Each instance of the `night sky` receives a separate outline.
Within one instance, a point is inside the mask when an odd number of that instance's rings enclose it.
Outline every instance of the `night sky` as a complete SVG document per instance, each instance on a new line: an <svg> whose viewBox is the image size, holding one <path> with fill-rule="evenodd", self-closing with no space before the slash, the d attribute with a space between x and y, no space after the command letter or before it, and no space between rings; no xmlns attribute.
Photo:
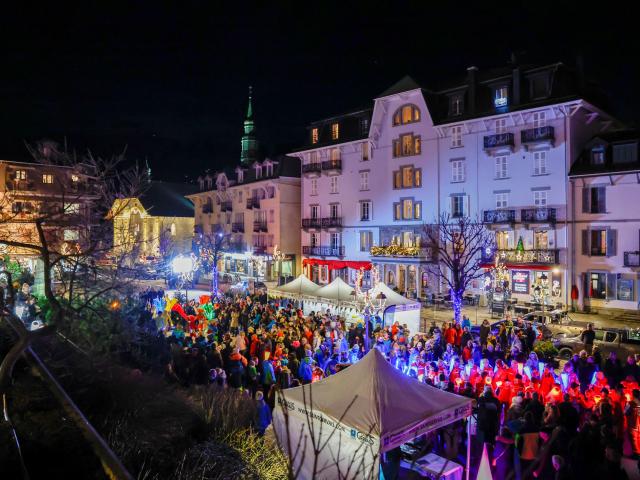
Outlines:
<svg viewBox="0 0 640 480"><path fill-rule="evenodd" d="M370 104L371 99L407 73L434 89L449 78L462 76L469 65L487 68L506 64L512 51L519 53L523 63L563 61L574 65L576 54L583 54L587 74L611 93L616 116L631 123L640 118L640 96L634 86L640 85L640 47L634 17L613 2L603 3L598 9L576 2L510 2L508 7L491 7L488 2L474 2L471 10L457 2L393 2L394 10L374 2L262 2L258 3L226 2L224 7L211 8L220 2L137 2L81 2L77 7L61 9L58 2L43 2L38 9L3 5L0 20L0 159L26 159L24 142L44 138L64 141L79 151L87 148L104 155L121 151L127 144L129 160L149 161L155 178L178 179L237 163L248 85L253 85L257 134L267 154L285 153L303 143L306 123ZM269 4L306 6L275 8ZM577 15L576 7L587 9Z"/></svg>

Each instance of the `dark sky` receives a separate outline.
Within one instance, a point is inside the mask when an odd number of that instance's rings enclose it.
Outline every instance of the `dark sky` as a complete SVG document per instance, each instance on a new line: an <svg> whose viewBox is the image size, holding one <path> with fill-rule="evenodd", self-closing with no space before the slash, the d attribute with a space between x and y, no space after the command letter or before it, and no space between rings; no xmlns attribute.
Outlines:
<svg viewBox="0 0 640 480"><path fill-rule="evenodd" d="M573 65L577 53L583 54L587 73L611 93L618 117L629 122L640 118L640 96L634 86L640 85L640 45L633 16L611 1L596 9L583 2L510 2L507 7L473 1L471 9L460 2L323 2L220 2L211 0L199 2L173 1L79 2L76 7L60 7L60 2L44 2L37 8L4 5L0 17L0 159L24 159L24 142L42 138L64 140L79 151L88 148L105 155L128 147L128 158L150 162L155 178L174 179L237 163L248 84L254 87L254 107L258 136L268 154L283 153L304 142L304 126L311 121L368 104L372 98L408 72L430 86L464 74L466 66L492 67L506 64L511 52L524 52L523 63L564 61Z"/></svg>

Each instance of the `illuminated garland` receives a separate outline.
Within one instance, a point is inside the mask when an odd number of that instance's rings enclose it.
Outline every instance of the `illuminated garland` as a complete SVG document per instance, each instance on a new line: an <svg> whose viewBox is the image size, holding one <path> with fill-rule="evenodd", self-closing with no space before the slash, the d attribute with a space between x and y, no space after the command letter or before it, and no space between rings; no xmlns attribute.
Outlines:
<svg viewBox="0 0 640 480"><path fill-rule="evenodd" d="M370 252L372 256L419 256L421 253L421 248L414 246L405 246L392 244L387 246L372 246Z"/></svg>

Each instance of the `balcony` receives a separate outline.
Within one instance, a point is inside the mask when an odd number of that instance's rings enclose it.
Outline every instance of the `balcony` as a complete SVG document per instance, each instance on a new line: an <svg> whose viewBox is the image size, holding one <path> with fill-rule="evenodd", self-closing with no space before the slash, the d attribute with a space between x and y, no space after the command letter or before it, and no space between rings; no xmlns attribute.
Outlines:
<svg viewBox="0 0 640 480"><path fill-rule="evenodd" d="M244 222L233 222L232 225L232 232L235 233L244 233Z"/></svg>
<svg viewBox="0 0 640 480"><path fill-rule="evenodd" d="M497 150L513 149L515 145L514 134L512 133L501 133L497 134L484 136L483 143L484 141L484 149L492 151Z"/></svg>
<svg viewBox="0 0 640 480"><path fill-rule="evenodd" d="M322 163L322 171L330 175L335 174L340 174L342 170L342 163L340 159L336 160L332 160L326 161Z"/></svg>
<svg viewBox="0 0 640 480"><path fill-rule="evenodd" d="M509 264L520 264L524 265L528 264L549 265L554 265L558 263L559 250L555 249L519 250L510 249L512 250L497 250L500 261ZM494 254L489 254L483 253L482 260L485 263L495 263L495 258Z"/></svg>
<svg viewBox="0 0 640 480"><path fill-rule="evenodd" d="M548 207L541 207L543 208L521 209L521 221L524 223L547 223L556 224L556 209Z"/></svg>
<svg viewBox="0 0 640 480"><path fill-rule="evenodd" d="M312 178L320 176L321 172L322 166L320 162L313 162L315 163L303 164L302 167L302 172L305 177Z"/></svg>
<svg viewBox="0 0 640 480"><path fill-rule="evenodd" d="M344 256L345 247L343 246L336 247L326 246L303 246L302 248L304 256L305 255L330 256L340 257Z"/></svg>
<svg viewBox="0 0 640 480"><path fill-rule="evenodd" d="M640 267L640 251L626 251L628 252L624 252L624 266L627 267L635 268L636 267Z"/></svg>
<svg viewBox="0 0 640 480"><path fill-rule="evenodd" d="M265 221L254 221L253 224L253 231L256 232L266 232L268 231L267 222Z"/></svg>
<svg viewBox="0 0 640 480"><path fill-rule="evenodd" d="M223 212L232 211L233 206L232 201L224 201L222 202L221 203L221 211Z"/></svg>
<svg viewBox="0 0 640 480"><path fill-rule="evenodd" d="M500 209L496 210L485 210L483 213L483 223L490 224L510 224L515 223L515 216L516 211L513 209Z"/></svg>
<svg viewBox="0 0 640 480"><path fill-rule="evenodd" d="M260 209L260 198L256 197L248 197L246 201L246 208L249 209L256 208Z"/></svg>
<svg viewBox="0 0 640 480"><path fill-rule="evenodd" d="M320 229L321 227L321 223L322 223L320 218L304 218L306 219L302 219L302 228L305 229Z"/></svg>
<svg viewBox="0 0 640 480"><path fill-rule="evenodd" d="M372 257L387 257L410 258L414 258L433 259L433 253L430 247L426 247L394 245L380 246L375 246L371 248L370 253Z"/></svg>
<svg viewBox="0 0 640 480"><path fill-rule="evenodd" d="M521 143L526 147L532 144L542 144L553 145L555 139L554 128L551 126L545 126L525 130L521 131Z"/></svg>
<svg viewBox="0 0 640 480"><path fill-rule="evenodd" d="M338 228L342 228L342 217L330 217L326 218L322 218L322 228L325 229Z"/></svg>

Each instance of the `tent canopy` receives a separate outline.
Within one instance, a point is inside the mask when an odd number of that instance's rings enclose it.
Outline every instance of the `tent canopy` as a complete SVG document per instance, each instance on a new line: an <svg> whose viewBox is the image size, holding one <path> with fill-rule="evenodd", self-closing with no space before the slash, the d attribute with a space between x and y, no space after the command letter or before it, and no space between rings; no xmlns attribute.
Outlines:
<svg viewBox="0 0 640 480"><path fill-rule="evenodd" d="M339 277L337 277L330 283L322 287L315 291L314 295L318 297L324 298L336 301L347 301L354 300L352 293L355 289L346 283Z"/></svg>
<svg viewBox="0 0 640 480"><path fill-rule="evenodd" d="M274 289L279 292L292 293L303 295L314 295L317 290L321 287L310 280L303 274L300 274L297 278L290 282L284 285L282 285Z"/></svg>
<svg viewBox="0 0 640 480"><path fill-rule="evenodd" d="M278 392L284 400L302 405L308 410L319 412L332 418L347 426L378 438L383 451L389 450L418 436L463 418L471 414L472 399L440 390L403 374L390 365L381 352L374 348L358 362L337 374L328 377L318 382Z"/></svg>
<svg viewBox="0 0 640 480"><path fill-rule="evenodd" d="M384 283L379 281L376 286L372 288L369 292L370 297L375 298L379 293L383 293L386 297L386 306L397 305L406 305L410 304L417 303L415 300L411 300L401 295L393 290Z"/></svg>

